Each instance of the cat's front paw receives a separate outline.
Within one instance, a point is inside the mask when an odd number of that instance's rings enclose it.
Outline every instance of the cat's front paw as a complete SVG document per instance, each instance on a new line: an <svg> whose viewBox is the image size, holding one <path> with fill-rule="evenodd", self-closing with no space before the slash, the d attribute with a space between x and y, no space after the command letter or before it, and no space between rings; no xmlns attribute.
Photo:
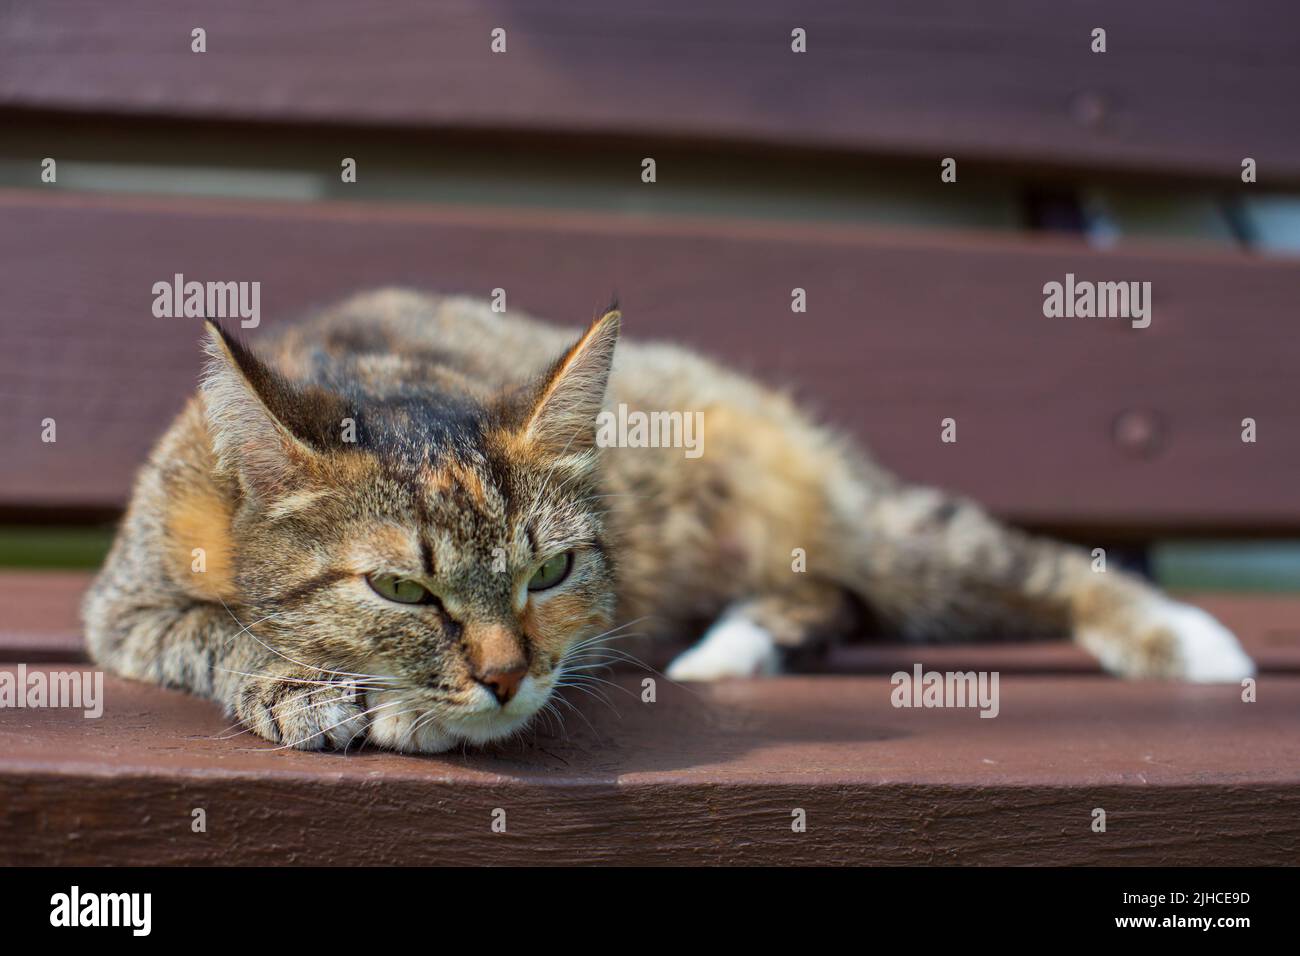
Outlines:
<svg viewBox="0 0 1300 956"><path fill-rule="evenodd" d="M1161 597L1144 603L1108 624L1080 627L1077 641L1096 655L1106 669L1121 676L1139 678L1160 678L1207 683L1237 682L1256 673L1254 664L1231 632L1206 611L1188 604Z"/></svg>
<svg viewBox="0 0 1300 956"><path fill-rule="evenodd" d="M446 732L428 707L408 698L403 692L395 690L381 690L370 694L373 705L372 721L368 731L368 738L371 745L406 753L442 753L458 745L459 740Z"/></svg>
<svg viewBox="0 0 1300 956"><path fill-rule="evenodd" d="M272 671L265 676L247 678L241 689L235 713L251 731L268 740L289 747L307 750L343 749L363 742L369 723L366 713L366 695L353 680L335 679L319 670L286 668Z"/></svg>

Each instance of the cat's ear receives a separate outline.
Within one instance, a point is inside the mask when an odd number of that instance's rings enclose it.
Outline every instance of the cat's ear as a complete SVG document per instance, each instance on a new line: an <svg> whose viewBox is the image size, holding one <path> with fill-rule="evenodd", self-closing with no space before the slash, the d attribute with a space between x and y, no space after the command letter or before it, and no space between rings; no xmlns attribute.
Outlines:
<svg viewBox="0 0 1300 956"><path fill-rule="evenodd" d="M621 313L611 306L548 371L531 395L531 405L523 432L524 439L552 454L586 451L594 445L596 418L602 407L620 328Z"/></svg>
<svg viewBox="0 0 1300 956"><path fill-rule="evenodd" d="M310 432L303 419L311 398L294 387L212 320L207 321L204 347L209 357L201 384L201 395L219 470L237 477L246 494L268 501L302 487L322 471L323 457L310 444Z"/></svg>

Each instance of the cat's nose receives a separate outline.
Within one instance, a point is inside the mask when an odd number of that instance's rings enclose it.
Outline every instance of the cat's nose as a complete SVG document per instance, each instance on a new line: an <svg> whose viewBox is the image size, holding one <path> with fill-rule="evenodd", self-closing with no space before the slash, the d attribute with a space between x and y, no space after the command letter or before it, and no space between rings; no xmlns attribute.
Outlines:
<svg viewBox="0 0 1300 956"><path fill-rule="evenodd" d="M493 671L487 673L475 675L476 680L490 690L501 705L507 704L516 694L522 681L527 674L527 668L523 666L513 668Z"/></svg>

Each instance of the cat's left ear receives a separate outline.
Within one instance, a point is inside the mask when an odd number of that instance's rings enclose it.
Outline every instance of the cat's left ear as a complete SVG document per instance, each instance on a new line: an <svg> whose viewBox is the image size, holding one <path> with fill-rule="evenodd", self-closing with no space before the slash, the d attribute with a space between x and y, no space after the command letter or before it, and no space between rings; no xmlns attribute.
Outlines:
<svg viewBox="0 0 1300 956"><path fill-rule="evenodd" d="M602 408L620 328L621 314L616 308L609 308L549 370L532 393L531 405L522 434L524 439L553 454L587 451L594 445L596 418Z"/></svg>
<svg viewBox="0 0 1300 956"><path fill-rule="evenodd" d="M266 502L300 487L324 470L321 422L342 415L338 399L320 390L296 388L213 321L208 320L205 349L210 357L200 390L219 469L237 477L246 493Z"/></svg>

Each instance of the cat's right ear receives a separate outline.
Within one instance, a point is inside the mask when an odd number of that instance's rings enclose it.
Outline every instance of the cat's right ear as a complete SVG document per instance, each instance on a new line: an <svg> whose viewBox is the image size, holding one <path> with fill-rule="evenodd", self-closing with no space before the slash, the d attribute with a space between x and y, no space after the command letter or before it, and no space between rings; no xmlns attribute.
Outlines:
<svg viewBox="0 0 1300 956"><path fill-rule="evenodd" d="M557 360L536 384L530 397L526 420L521 433L524 441L551 454L580 453L594 446L596 419L604 400L620 328L621 316L616 306L611 305L567 352Z"/></svg>
<svg viewBox="0 0 1300 956"><path fill-rule="evenodd" d="M209 356L200 389L219 470L238 479L245 493L266 502L302 487L323 469L323 457L304 440L300 419L304 397L257 356L210 318L206 324L205 350Z"/></svg>

